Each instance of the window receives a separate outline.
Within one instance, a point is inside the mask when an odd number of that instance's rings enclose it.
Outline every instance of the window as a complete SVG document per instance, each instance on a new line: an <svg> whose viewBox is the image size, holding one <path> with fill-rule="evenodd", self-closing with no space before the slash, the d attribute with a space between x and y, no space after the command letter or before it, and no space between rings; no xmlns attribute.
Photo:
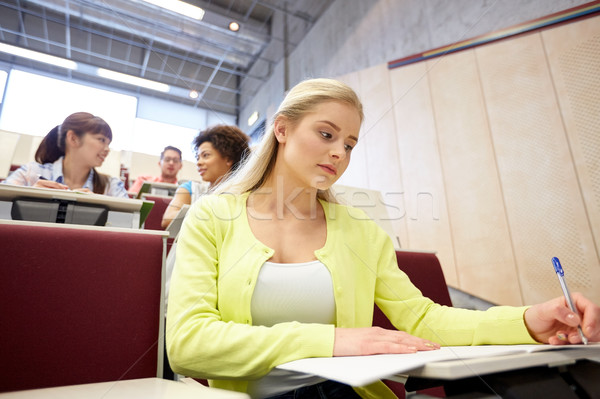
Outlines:
<svg viewBox="0 0 600 399"><path fill-rule="evenodd" d="M0 129L37 136L43 136L55 126L59 124L71 113L85 111L101 117L110 125L113 132L112 149L125 149L129 143L136 115L137 101L135 97L64 81L13 69L9 75L5 99L0 120Z"/></svg>
<svg viewBox="0 0 600 399"><path fill-rule="evenodd" d="M159 155L164 148L169 145L179 148L182 152L182 156L184 160L195 162L195 157L192 148L192 142L199 129L192 129L144 119L136 118L132 138L132 147L137 152L141 152L155 155Z"/></svg>

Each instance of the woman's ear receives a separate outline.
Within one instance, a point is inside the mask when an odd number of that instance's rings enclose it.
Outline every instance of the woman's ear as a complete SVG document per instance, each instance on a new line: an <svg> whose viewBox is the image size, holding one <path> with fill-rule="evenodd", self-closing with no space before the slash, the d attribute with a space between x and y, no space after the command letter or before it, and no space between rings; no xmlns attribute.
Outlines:
<svg viewBox="0 0 600 399"><path fill-rule="evenodd" d="M276 138L279 143L285 143L287 139L288 132L289 122L287 118L283 116L278 116L274 122L274 133Z"/></svg>
<svg viewBox="0 0 600 399"><path fill-rule="evenodd" d="M77 147L80 145L80 138L77 136L73 130L68 130L66 134L65 143L66 143L72 146Z"/></svg>

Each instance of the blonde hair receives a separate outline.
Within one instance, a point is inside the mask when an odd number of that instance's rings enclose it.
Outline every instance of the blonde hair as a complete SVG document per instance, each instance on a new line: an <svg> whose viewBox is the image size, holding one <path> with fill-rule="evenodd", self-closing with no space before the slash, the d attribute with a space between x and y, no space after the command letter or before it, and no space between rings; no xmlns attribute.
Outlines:
<svg viewBox="0 0 600 399"><path fill-rule="evenodd" d="M283 116L293 124L297 124L307 113L312 111L318 105L327 101L340 101L355 107L359 115L361 123L364 117L362 104L357 95L348 85L336 80L320 78L302 81L291 89L280 105L256 150L251 153L237 171L215 187L214 193L224 193L241 194L248 191L255 191L265 183L273 169L277 155L278 143L274 133L274 122L278 117ZM337 202L329 189L318 191L318 198L331 202Z"/></svg>

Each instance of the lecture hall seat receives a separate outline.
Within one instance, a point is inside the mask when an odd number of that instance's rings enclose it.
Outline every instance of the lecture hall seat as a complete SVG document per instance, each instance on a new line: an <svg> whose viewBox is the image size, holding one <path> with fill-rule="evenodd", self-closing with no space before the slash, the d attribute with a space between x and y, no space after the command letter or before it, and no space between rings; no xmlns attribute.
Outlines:
<svg viewBox="0 0 600 399"><path fill-rule="evenodd" d="M435 253L401 250L396 252L397 261L399 268L407 274L413 284L420 289L423 295L442 305L452 306L451 300L447 286L440 263ZM388 329L396 329L376 305L375 306L373 320L373 325ZM386 385L401 399L405 398L405 389L403 384L393 381L385 380ZM445 397L444 391L442 387L435 387L417 392L436 397Z"/></svg>
<svg viewBox="0 0 600 399"><path fill-rule="evenodd" d="M154 201L154 205L151 210L147 218L144 223L144 229L157 230L164 230L161 226L161 222L165 211L173 197L160 196L156 195L142 194L142 198L146 200Z"/></svg>
<svg viewBox="0 0 600 399"><path fill-rule="evenodd" d="M146 220L145 220L143 228L147 230L164 230L161 225L162 219L165 211L173 197L162 196L146 194L142 194L142 198L148 200L154 201L154 204ZM171 249L175 238L167 238L167 254Z"/></svg>
<svg viewBox="0 0 600 399"><path fill-rule="evenodd" d="M82 228L75 225L38 224L29 222L0 221L0 245L3 265L0 269L0 296L2 327L0 331L0 392L68 385L162 376L162 360L158 358L158 344L162 348L162 337L159 333L161 324L161 275L163 267L164 239L161 235L133 230L126 232L102 228Z"/></svg>

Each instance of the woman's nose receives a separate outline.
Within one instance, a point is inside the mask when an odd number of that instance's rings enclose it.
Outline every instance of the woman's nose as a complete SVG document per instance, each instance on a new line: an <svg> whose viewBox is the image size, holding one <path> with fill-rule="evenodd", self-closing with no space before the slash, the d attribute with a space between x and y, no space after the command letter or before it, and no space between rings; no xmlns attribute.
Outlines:
<svg viewBox="0 0 600 399"><path fill-rule="evenodd" d="M340 145L342 146L336 145L330 150L330 156L334 158L339 159L341 160L345 158L346 154L345 144Z"/></svg>

